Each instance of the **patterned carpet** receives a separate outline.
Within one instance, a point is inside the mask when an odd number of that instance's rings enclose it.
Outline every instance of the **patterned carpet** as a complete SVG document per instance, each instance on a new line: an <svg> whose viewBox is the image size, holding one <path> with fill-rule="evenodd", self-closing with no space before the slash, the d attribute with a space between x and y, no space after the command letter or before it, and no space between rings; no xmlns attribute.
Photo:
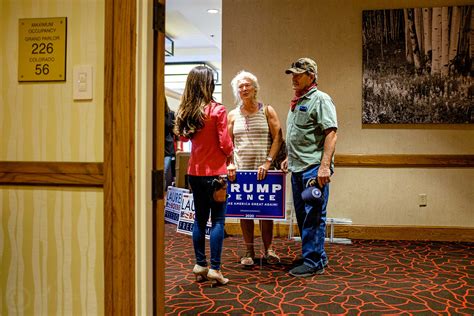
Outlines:
<svg viewBox="0 0 474 316"><path fill-rule="evenodd" d="M224 240L222 272L230 281L227 285L211 288L209 282L196 283L191 271L194 265L194 258L191 237L176 232L176 225L166 223L166 271L165 308L167 315L373 315L474 315L474 243L355 240L349 245L327 243L326 249L329 259L329 265L324 274L306 278L295 278L288 274L292 261L300 251L300 242L279 238L274 242L277 252L282 258L281 264L272 266L259 263L247 270L238 263L244 250L241 236L232 236ZM261 243L261 239L256 239L256 243Z"/></svg>

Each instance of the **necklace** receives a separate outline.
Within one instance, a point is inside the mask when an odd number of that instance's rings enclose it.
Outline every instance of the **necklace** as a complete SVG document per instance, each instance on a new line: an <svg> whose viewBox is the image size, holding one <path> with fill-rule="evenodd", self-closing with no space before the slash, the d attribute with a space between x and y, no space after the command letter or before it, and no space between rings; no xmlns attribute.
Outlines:
<svg viewBox="0 0 474 316"><path fill-rule="evenodd" d="M259 103L257 103L251 102L253 103L249 106L252 107L249 109L248 110L244 104L242 104L240 108L241 112L244 116L248 116L257 113L259 109Z"/></svg>
<svg viewBox="0 0 474 316"><path fill-rule="evenodd" d="M245 105L241 105L240 110L242 117L243 115L244 121L244 127L247 133L248 132L250 131L250 127L249 120L250 122L250 117L259 112L259 111L261 107L261 103L252 103L252 107L251 111L250 111L243 106Z"/></svg>

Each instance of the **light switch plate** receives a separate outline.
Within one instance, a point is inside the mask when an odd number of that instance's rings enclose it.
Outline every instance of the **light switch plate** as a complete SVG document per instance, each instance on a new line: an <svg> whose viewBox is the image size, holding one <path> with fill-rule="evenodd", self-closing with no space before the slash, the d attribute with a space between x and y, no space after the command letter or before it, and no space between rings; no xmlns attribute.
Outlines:
<svg viewBox="0 0 474 316"><path fill-rule="evenodd" d="M77 65L73 67L73 100L93 100L93 80L92 65Z"/></svg>

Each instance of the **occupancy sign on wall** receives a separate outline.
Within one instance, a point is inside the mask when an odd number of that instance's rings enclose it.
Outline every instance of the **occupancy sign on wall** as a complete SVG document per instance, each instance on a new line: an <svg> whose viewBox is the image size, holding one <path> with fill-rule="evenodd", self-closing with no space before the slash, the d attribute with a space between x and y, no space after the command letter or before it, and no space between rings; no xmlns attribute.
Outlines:
<svg viewBox="0 0 474 316"><path fill-rule="evenodd" d="M56 18L39 18L19 19L19 50L18 73L18 81L23 82L46 81L66 81L66 49L67 21L67 17L58 17Z"/></svg>

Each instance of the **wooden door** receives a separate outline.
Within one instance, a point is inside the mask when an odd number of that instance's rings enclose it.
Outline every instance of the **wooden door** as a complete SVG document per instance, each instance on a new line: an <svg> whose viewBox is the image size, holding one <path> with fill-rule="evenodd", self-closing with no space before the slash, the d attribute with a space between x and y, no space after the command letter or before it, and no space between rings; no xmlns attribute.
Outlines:
<svg viewBox="0 0 474 316"><path fill-rule="evenodd" d="M154 315L164 315L164 292L165 284L164 275L165 271L164 246L164 212L163 195L164 189L163 185L164 171L164 124L165 102L164 75L164 50L165 28L165 0L154 0L153 68L153 163L153 217L153 281Z"/></svg>

